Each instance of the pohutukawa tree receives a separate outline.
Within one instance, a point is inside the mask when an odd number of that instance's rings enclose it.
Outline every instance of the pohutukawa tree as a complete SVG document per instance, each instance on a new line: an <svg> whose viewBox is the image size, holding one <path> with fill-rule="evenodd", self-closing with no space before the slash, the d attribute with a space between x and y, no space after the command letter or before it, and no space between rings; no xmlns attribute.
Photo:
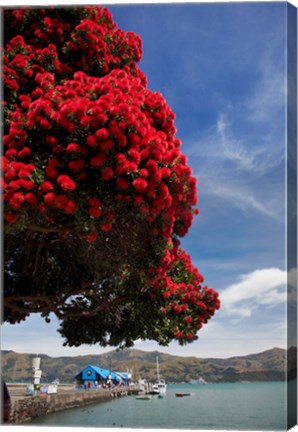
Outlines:
<svg viewBox="0 0 298 432"><path fill-rule="evenodd" d="M4 13L4 82L5 86L3 171L2 182L4 208L4 319L11 323L21 322L32 313L40 313L48 322L50 313L55 313L61 323L59 330L65 339L65 344L99 343L103 345L130 346L138 338L155 340L164 345L176 338L181 344L197 340L197 333L220 306L217 292L203 285L203 277L192 264L190 256L181 249L179 239L187 233L198 210L196 181L181 149L181 142L175 135L174 114L160 93L152 92L147 86L147 80L137 64L142 55L142 42L138 35L118 29L108 10L102 7L68 8L6 9Z"/></svg>

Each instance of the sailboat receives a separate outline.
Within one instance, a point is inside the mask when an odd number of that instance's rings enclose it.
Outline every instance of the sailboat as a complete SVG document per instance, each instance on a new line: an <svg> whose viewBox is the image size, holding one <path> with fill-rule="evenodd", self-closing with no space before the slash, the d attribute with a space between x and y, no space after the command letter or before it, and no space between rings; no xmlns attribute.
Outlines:
<svg viewBox="0 0 298 432"><path fill-rule="evenodd" d="M166 393L167 386L165 380L161 378L160 379L159 366L158 356L157 355L156 360L157 374L157 378L156 382L152 385L152 391L150 391L154 394L162 394Z"/></svg>

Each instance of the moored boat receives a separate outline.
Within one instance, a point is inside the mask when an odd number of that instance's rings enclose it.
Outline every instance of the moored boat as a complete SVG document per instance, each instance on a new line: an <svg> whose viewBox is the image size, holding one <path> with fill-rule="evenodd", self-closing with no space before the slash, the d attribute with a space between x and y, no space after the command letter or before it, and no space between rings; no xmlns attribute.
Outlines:
<svg viewBox="0 0 298 432"><path fill-rule="evenodd" d="M136 396L136 399L139 400L150 400L151 398L151 396L146 394L147 395L142 395Z"/></svg>
<svg viewBox="0 0 298 432"><path fill-rule="evenodd" d="M152 386L150 394L162 394L166 393L167 386L165 380L161 378L160 377L159 368L159 364L158 357L156 357L157 376L157 380L156 381Z"/></svg>
<svg viewBox="0 0 298 432"><path fill-rule="evenodd" d="M162 379L158 379L152 386L151 393L154 394L162 394L166 393L166 390L167 386L165 382L166 381Z"/></svg>

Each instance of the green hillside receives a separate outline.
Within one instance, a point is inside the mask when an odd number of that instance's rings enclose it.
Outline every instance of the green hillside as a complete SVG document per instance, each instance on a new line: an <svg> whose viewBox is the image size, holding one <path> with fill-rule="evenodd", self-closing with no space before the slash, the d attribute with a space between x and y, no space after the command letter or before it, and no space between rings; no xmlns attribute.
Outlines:
<svg viewBox="0 0 298 432"><path fill-rule="evenodd" d="M286 376L286 370L288 364L289 376L292 377L296 375L296 348L290 348L287 353L284 349L275 348L261 353L238 357L233 357L226 359L219 359L213 358L205 359L194 357L182 357L161 353L157 351L149 352L133 349L121 351L112 351L107 354L72 357L63 357L53 358L46 355L41 355L42 382L50 382L56 378L65 383L72 383L76 374L88 364L97 365L109 369L109 356L111 360L113 370L132 371L134 379L143 378L153 381L156 377L156 356L159 360L160 375L169 382L185 382L202 377L208 382L266 381L284 380ZM7 382L30 382L32 363L35 354L22 354L11 351L2 351L2 374Z"/></svg>

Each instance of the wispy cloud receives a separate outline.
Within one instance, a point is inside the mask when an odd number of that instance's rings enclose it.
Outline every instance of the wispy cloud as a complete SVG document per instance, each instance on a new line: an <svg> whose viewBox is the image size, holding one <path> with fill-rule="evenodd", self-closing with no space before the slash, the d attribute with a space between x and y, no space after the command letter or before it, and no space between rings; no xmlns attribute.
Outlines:
<svg viewBox="0 0 298 432"><path fill-rule="evenodd" d="M256 212L275 219L280 218L277 213L275 199L270 202L267 198L267 201L257 197L252 188L248 185L234 184L225 179L225 181L219 182L212 177L207 177L203 175L200 175L200 181L205 183L206 188L207 188L205 192L219 198L240 209L244 212Z"/></svg>
<svg viewBox="0 0 298 432"><path fill-rule="evenodd" d="M285 125L285 75L282 67L276 66L272 53L266 52L262 58L263 62L259 65L260 71L260 78L256 81L253 91L242 100L237 99L237 103L231 99L223 102L223 97L218 105L218 114L212 126L205 130L203 134L193 140L193 144L190 148L190 157L199 158L198 169L196 174L206 194L227 201L231 206L236 207L242 211L261 215L280 220L284 217L283 197L284 189L285 139L284 131Z"/></svg>
<svg viewBox="0 0 298 432"><path fill-rule="evenodd" d="M220 139L218 142L220 143L222 151L221 154L222 158L235 164L235 166L246 171L255 170L256 168L258 156L259 156L263 153L263 149L253 150L248 148L242 140L235 138L237 137L229 136L229 129L233 129L233 125L230 123L225 114L220 114L218 119L216 125L217 132Z"/></svg>
<svg viewBox="0 0 298 432"><path fill-rule="evenodd" d="M277 125L275 121L276 116L280 116L280 122L285 122L286 94L286 77L285 62L282 57L277 60L271 50L267 49L263 54L260 69L260 78L257 82L254 93L245 101L245 111L249 121L256 123L254 124L266 123L270 125L271 130L276 130Z"/></svg>

